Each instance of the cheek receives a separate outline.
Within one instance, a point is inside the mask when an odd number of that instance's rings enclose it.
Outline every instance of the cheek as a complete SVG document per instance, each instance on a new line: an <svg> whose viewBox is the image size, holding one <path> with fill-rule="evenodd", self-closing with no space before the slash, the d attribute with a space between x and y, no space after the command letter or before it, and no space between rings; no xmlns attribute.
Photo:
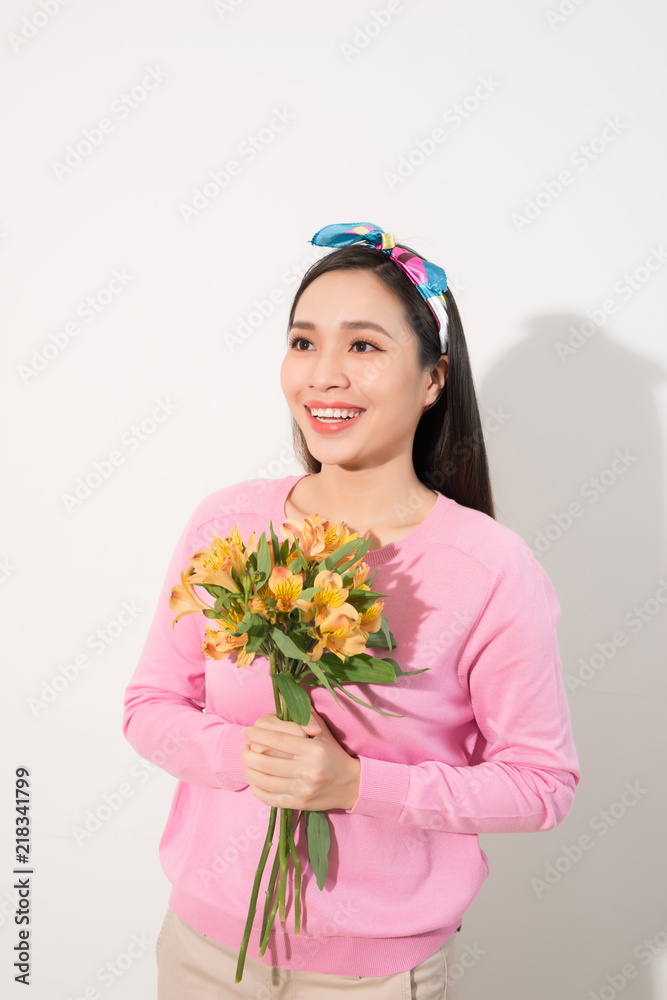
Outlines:
<svg viewBox="0 0 667 1000"><path fill-rule="evenodd" d="M377 398L385 395L390 389L395 380L395 376L392 370L396 365L386 352L379 353L359 359L357 366L356 373L358 384L372 397Z"/></svg>
<svg viewBox="0 0 667 1000"><path fill-rule="evenodd" d="M392 400L405 395L408 384L405 367L400 358L392 357L386 352L365 360L359 367L359 384L371 399L379 403L386 403Z"/></svg>
<svg viewBox="0 0 667 1000"><path fill-rule="evenodd" d="M297 374L292 360L288 354L283 361L280 371L280 383L282 391L286 398L293 394L297 388Z"/></svg>

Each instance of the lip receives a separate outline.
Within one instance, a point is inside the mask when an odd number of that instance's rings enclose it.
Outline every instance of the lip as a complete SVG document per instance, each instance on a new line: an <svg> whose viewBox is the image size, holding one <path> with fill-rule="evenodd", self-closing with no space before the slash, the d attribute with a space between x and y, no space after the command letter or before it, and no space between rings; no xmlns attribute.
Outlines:
<svg viewBox="0 0 667 1000"><path fill-rule="evenodd" d="M348 408L364 410L365 409L349 402L336 400L319 400L313 399L305 402L304 405L311 408L335 408L344 409Z"/></svg>
<svg viewBox="0 0 667 1000"><path fill-rule="evenodd" d="M348 429L359 421L363 415L364 410L356 417L349 419L342 420L337 423L322 423L313 416L308 407L308 405L304 405L308 419L312 428L319 434L333 434L342 432ZM327 406L333 406L333 403L328 403ZM320 406L323 404L312 404Z"/></svg>

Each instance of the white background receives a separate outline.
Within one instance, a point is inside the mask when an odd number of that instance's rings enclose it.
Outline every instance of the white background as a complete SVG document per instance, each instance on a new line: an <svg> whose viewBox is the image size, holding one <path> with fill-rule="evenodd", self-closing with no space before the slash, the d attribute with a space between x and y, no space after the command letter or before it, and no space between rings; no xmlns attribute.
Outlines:
<svg viewBox="0 0 667 1000"><path fill-rule="evenodd" d="M459 998L665 1000L667 989L665 878L665 672L667 575L663 428L667 417L665 326L665 9L650 0L550 2L393 3L394 15L373 17L386 3L231 2L6 0L1 13L4 156L2 168L3 470L1 556L4 668L0 859L0 980L3 997L29 995L13 981L13 780L17 765L31 768L33 797L33 1000L100 996L133 1000L155 996L154 943L170 891L158 861L158 844L176 780L159 770L149 774L121 734L122 698L148 629L171 551L190 513L207 492L251 477L295 475L288 411L278 383L290 297L299 274L320 254L307 240L331 221L374 221L445 268L461 311L487 436L498 518L528 540L552 579L563 610L558 634L582 778L571 813L560 827L546 833L481 837L492 871L459 933ZM132 793L98 830L78 844L73 831L128 782ZM114 450L122 457L97 487L73 504L67 498ZM209 177L234 158L241 168L223 189ZM101 653L87 644L98 628L116 634ZM124 603L142 609L126 627L113 627ZM151 942L129 966L124 957L134 937ZM116 294L105 293L114 271L126 275ZM263 144L252 160L242 150L259 134ZM81 303L91 296L100 310L90 322ZM125 967L121 978L100 975L109 962ZM185 215L208 181L200 210ZM626 617L645 606L639 627ZM89 666L70 666L86 652Z"/></svg>

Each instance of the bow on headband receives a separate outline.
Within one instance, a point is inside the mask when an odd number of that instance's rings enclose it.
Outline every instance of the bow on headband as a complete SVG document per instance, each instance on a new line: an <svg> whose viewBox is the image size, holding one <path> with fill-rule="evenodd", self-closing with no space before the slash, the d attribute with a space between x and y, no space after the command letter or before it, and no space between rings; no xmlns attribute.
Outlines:
<svg viewBox="0 0 667 1000"><path fill-rule="evenodd" d="M396 247L394 236L369 223L361 224L331 224L319 230L309 242L317 246L340 247L359 242L364 242L383 251L403 270L432 310L438 324L442 355L448 352L448 316L444 296L447 286L447 278L443 269L406 250Z"/></svg>

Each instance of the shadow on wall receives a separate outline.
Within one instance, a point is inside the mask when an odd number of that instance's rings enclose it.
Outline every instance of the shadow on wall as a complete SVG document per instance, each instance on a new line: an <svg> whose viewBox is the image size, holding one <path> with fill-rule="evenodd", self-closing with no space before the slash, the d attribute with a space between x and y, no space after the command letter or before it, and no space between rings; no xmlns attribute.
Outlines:
<svg viewBox="0 0 667 1000"><path fill-rule="evenodd" d="M481 414L502 410L507 419L485 433L498 520L523 536L550 577L561 605L558 642L582 777L570 816L557 829L534 834L481 836L480 841L490 858L491 876L483 892L483 905L473 905L466 929L494 955L471 971L469 993L504 1000L519 996L609 998L632 981L632 999L662 1000L665 971L667 872L664 861L665 784L663 766L667 753L663 708L667 694L667 566L665 538L664 451L657 401L667 374L661 366L630 351L598 328L591 337L587 318L576 314L538 315L526 323L525 336L478 383Z"/></svg>

